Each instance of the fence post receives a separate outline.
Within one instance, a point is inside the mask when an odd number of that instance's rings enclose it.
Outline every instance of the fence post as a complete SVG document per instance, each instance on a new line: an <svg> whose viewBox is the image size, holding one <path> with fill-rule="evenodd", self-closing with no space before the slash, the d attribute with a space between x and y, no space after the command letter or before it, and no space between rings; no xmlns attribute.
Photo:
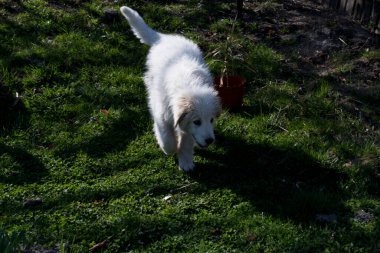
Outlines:
<svg viewBox="0 0 380 253"><path fill-rule="evenodd" d="M338 11L339 12L343 12L349 14L353 18L365 25L369 26L372 32L380 36L380 0L314 0L323 5L327 6Z"/></svg>
<svg viewBox="0 0 380 253"><path fill-rule="evenodd" d="M236 5L237 3L237 18L240 19L242 18L243 6L243 0L237 0Z"/></svg>

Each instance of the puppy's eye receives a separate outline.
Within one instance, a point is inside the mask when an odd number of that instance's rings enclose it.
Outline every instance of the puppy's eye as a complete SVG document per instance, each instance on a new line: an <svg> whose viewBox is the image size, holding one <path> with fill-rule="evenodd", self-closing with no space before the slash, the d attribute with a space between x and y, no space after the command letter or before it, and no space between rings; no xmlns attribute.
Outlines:
<svg viewBox="0 0 380 253"><path fill-rule="evenodd" d="M214 122L214 118L211 118L210 122L213 123Z"/></svg>
<svg viewBox="0 0 380 253"><path fill-rule="evenodd" d="M194 124L198 126L202 125L201 124L201 121L200 120L197 120L193 121Z"/></svg>

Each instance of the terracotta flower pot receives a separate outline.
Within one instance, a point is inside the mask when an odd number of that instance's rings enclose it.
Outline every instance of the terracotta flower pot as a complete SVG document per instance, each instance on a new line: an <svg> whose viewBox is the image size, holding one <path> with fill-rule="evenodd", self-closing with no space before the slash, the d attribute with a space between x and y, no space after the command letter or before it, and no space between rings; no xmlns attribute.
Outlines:
<svg viewBox="0 0 380 253"><path fill-rule="evenodd" d="M231 110L235 110L239 109L242 105L243 101L244 90L246 81L243 77L237 76L224 76L222 80L223 80L223 84L221 87L221 77L215 77L214 80L215 87L221 99L221 102L223 107Z"/></svg>

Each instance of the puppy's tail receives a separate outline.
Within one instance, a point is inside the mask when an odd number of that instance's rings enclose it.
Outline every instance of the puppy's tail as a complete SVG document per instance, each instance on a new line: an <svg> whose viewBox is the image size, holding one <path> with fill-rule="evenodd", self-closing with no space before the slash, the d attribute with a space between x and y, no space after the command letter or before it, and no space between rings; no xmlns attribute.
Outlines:
<svg viewBox="0 0 380 253"><path fill-rule="evenodd" d="M160 37L160 33L157 32L148 26L137 12L129 7L124 6L120 8L120 10L123 15L128 21L136 37L139 38L142 43L146 44L151 46L152 45L158 41Z"/></svg>

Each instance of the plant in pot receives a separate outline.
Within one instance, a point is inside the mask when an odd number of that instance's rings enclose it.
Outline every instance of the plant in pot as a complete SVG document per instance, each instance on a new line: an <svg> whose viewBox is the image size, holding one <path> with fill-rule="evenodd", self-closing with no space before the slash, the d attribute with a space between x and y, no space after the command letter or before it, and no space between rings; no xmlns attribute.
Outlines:
<svg viewBox="0 0 380 253"><path fill-rule="evenodd" d="M214 85L220 96L223 107L233 111L239 109L242 105L246 80L237 73L241 73L242 67L243 57L241 53L242 51L242 39L235 35L236 18L232 22L232 27L223 43L216 44L216 47L209 54L214 58L210 63L212 69L216 69L216 73L221 73L215 76L214 81Z"/></svg>

